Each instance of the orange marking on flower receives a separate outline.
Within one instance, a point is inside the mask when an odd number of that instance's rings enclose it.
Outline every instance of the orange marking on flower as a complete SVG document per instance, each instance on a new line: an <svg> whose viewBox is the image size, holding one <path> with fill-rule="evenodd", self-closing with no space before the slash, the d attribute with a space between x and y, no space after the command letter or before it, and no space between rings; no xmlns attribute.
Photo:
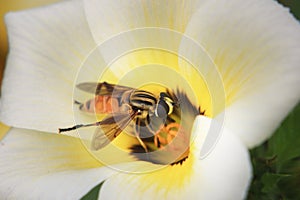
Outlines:
<svg viewBox="0 0 300 200"><path fill-rule="evenodd" d="M167 125L162 125L160 128L156 133L154 137L154 143L158 149L159 149L165 152L168 152L168 156L174 160L173 164L182 163L189 155L190 150L189 146L189 142L190 136L178 123L171 123Z"/></svg>
<svg viewBox="0 0 300 200"><path fill-rule="evenodd" d="M166 126L165 125L161 125L160 129L156 132L154 142L156 146L160 148L164 148L164 146L169 145L172 141L177 135L180 128L180 125L177 123L171 123Z"/></svg>

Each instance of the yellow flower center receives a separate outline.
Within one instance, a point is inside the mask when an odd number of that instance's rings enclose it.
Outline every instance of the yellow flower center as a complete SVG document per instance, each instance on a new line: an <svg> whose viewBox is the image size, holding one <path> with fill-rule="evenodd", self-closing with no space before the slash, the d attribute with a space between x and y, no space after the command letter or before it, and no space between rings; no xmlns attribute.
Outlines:
<svg viewBox="0 0 300 200"><path fill-rule="evenodd" d="M109 63L107 63L108 67L99 76L98 82L105 82L138 89L153 93L158 99L161 92L174 93L179 103L178 109L172 104L173 98L166 97L165 104L171 108L166 113L171 113L164 122L158 125L154 124L154 128L149 128L145 119L146 116L144 112L138 113L134 120L123 130L126 130L114 139L111 145L123 152L129 153L139 160L147 161L158 164L171 164L175 168L190 160L190 140L193 122L196 116L205 112L206 116L210 117L214 116L223 109L223 105L212 108L213 101L206 81L196 67L186 59L171 51L155 48L142 48L127 52ZM136 118L142 118L140 127L144 126L150 130L146 137L143 137L143 132L136 133L134 125ZM117 161L110 162L112 155L105 155L104 153L92 152L100 161L109 164L115 164ZM96 115L95 121L101 121L104 117ZM126 107L119 109L129 111L134 108ZM88 66L93 64L87 60ZM89 73L89 70L81 70L84 72ZM92 138L93 131L89 137ZM99 152L106 152L101 150Z"/></svg>
<svg viewBox="0 0 300 200"><path fill-rule="evenodd" d="M139 185L139 192L142 193L148 191L149 187L153 188L153 192L159 194L163 194L167 195L170 191L176 191L182 188L191 181L190 180L198 167L195 161L196 158L192 152L188 157L182 164L170 165L160 169L156 170L155 173L143 173L142 176L128 176L127 178L128 184L132 184L138 181ZM193 146L191 146L191 151L193 151Z"/></svg>

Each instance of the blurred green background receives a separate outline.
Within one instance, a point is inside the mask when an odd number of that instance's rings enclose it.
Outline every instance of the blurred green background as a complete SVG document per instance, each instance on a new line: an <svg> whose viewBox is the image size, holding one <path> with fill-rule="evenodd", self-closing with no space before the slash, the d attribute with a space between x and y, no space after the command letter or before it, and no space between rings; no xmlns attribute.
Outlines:
<svg viewBox="0 0 300 200"><path fill-rule="evenodd" d="M290 8L291 11L297 19L300 19L300 0L278 0L278 2L279 2L283 5Z"/></svg>
<svg viewBox="0 0 300 200"><path fill-rule="evenodd" d="M254 200L258 199L263 200L275 199L282 200L292 200L300 199L300 127L300 103L289 115L270 139L262 145L250 151L253 168L254 173L251 187L248 195L248 199Z"/></svg>

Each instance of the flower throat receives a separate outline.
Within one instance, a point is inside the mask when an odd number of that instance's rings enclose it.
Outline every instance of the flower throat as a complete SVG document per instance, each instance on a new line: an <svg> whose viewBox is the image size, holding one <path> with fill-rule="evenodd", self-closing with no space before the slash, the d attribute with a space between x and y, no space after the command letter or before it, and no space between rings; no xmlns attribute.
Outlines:
<svg viewBox="0 0 300 200"><path fill-rule="evenodd" d="M75 101L79 106L80 110L96 114L104 114L107 116L102 120L88 124L81 124L68 128L61 128L58 132L64 132L74 130L83 127L97 126L91 144L91 150L98 151L115 139L120 133L124 131L136 137L140 145L131 146L131 154L141 160L159 164L174 164L181 163L188 157L189 151L189 146L193 122L196 116L205 113L200 111L200 108L193 105L185 93L179 90L173 91L167 88L161 89L151 92L146 89L137 89L121 85L111 84L106 82L92 83L88 82L77 85L78 89L94 94L95 97L83 103Z"/></svg>

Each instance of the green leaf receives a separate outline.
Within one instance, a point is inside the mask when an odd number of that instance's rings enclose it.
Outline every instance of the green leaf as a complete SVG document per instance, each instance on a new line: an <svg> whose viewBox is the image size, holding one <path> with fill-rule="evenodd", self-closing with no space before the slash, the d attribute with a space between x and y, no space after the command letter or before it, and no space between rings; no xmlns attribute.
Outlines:
<svg viewBox="0 0 300 200"><path fill-rule="evenodd" d="M298 19L300 19L300 1L298 0L278 0L278 2L279 2L285 6L289 7L291 11L292 14Z"/></svg>
<svg viewBox="0 0 300 200"><path fill-rule="evenodd" d="M99 190L100 192L101 187L104 182L102 182L96 186L92 189L84 196L80 199L82 200L98 200Z"/></svg>
<svg viewBox="0 0 300 200"><path fill-rule="evenodd" d="M260 146L251 150L250 153L253 166L253 178L251 186L248 193L248 199L283 199L287 200L292 199L300 199L300 189L298 189L300 184L300 111L300 103L295 108L284 121L269 140Z"/></svg>
<svg viewBox="0 0 300 200"><path fill-rule="evenodd" d="M263 185L262 192L266 193L270 193L277 194L278 190L279 192L280 190L278 187L278 183L282 178L287 177L290 175L274 174L270 173L266 173L262 176L262 180L261 178Z"/></svg>
<svg viewBox="0 0 300 200"><path fill-rule="evenodd" d="M273 154L277 156L277 171L279 172L285 164L291 160L300 156L300 122L299 124L300 118L300 106L298 105L290 114L282 124L280 128L276 131L275 135L268 142L268 148L269 146L268 152L269 154Z"/></svg>

